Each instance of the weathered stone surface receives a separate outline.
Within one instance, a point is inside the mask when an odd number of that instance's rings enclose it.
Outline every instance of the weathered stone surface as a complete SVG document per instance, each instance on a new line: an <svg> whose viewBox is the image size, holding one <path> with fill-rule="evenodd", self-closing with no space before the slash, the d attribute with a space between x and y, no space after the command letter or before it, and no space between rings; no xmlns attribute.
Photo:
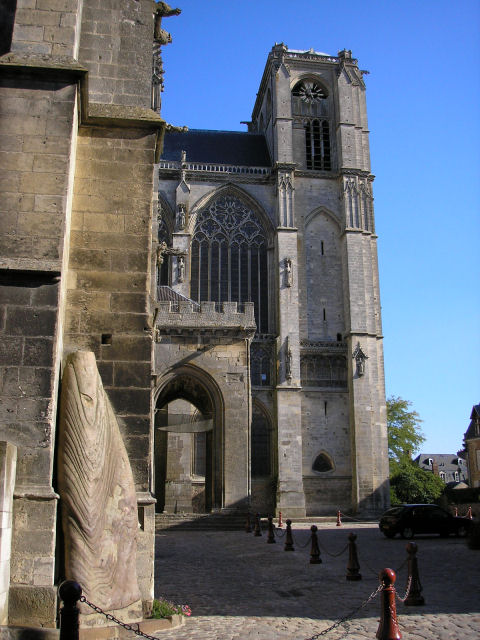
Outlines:
<svg viewBox="0 0 480 640"><path fill-rule="evenodd" d="M87 598L106 610L121 609L141 599L136 577L136 548L137 510L135 488L128 458L111 405L103 389L93 353L79 351L69 356L63 378L60 418L59 453L59 485L63 508L63 526L66 543L66 577L80 582Z"/></svg>

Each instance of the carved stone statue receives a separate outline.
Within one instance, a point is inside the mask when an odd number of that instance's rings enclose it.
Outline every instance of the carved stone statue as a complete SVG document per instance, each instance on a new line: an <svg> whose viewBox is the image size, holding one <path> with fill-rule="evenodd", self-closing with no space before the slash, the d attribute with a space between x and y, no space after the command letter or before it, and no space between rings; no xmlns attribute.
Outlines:
<svg viewBox="0 0 480 640"><path fill-rule="evenodd" d="M356 372L359 377L363 376L365 373L365 362L368 357L363 351L361 347L358 341L352 356L356 362Z"/></svg>
<svg viewBox="0 0 480 640"><path fill-rule="evenodd" d="M177 230L182 231L185 229L186 221L186 205L184 204L179 204L177 208L177 215L176 224Z"/></svg>
<svg viewBox="0 0 480 640"><path fill-rule="evenodd" d="M291 258L286 258L285 261L285 283L286 287L291 287L293 283L292 262Z"/></svg>
<svg viewBox="0 0 480 640"><path fill-rule="evenodd" d="M183 256L179 256L178 259L177 263L178 269L178 282L181 283L184 281L185 273L185 259Z"/></svg>
<svg viewBox="0 0 480 640"><path fill-rule="evenodd" d="M161 27L162 18L180 14L181 10L178 8L173 9L165 2L158 2L155 6L155 16L154 39L158 44L163 45L172 42L172 38L170 34Z"/></svg>
<svg viewBox="0 0 480 640"><path fill-rule="evenodd" d="M156 254L157 266L160 268L162 265L164 260L164 256L166 252L167 248L167 243L163 241L157 246Z"/></svg>
<svg viewBox="0 0 480 640"><path fill-rule="evenodd" d="M142 598L137 583L136 559L138 519L135 486L128 457L111 404L104 390L93 352L79 351L68 357L63 377L60 409L58 479L62 510L62 520L65 539L65 578L76 580L81 586L85 596L106 611L119 610L138 602ZM82 613L93 613L92 609L82 605Z"/></svg>

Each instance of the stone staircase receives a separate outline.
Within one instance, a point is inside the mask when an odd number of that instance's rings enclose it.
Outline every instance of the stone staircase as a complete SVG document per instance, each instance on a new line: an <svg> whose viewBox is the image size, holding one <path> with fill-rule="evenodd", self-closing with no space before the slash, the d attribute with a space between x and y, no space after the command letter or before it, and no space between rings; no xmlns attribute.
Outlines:
<svg viewBox="0 0 480 640"><path fill-rule="evenodd" d="M221 514L217 513L209 514L184 513L174 514L169 514L163 513L155 515L155 531L159 532L166 529L172 529L186 531L225 531L244 530L246 519L246 514Z"/></svg>
<svg viewBox="0 0 480 640"><path fill-rule="evenodd" d="M185 531L243 531L246 523L246 514L226 514L222 513L204 514L185 513L173 514L162 513L155 516L155 529L157 533L163 530L170 529ZM336 516L316 516L318 517L299 518L294 521L293 525L308 525L322 523L331 523L336 522ZM266 517L261 517L262 529L266 531L267 521ZM254 517L251 515L251 526L254 527ZM274 524L277 525L278 520L274 518ZM283 522L285 527L285 518Z"/></svg>

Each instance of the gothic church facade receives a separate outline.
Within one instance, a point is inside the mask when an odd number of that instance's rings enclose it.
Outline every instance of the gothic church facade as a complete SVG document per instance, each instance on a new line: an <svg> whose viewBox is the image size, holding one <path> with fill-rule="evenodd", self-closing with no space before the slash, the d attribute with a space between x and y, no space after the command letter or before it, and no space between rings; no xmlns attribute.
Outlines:
<svg viewBox="0 0 480 640"><path fill-rule="evenodd" d="M160 388L190 352L190 367L200 382L204 375L218 387L232 375L235 388L225 384L223 403L212 404L201 422L194 396L183 393L183 422L170 404L172 431L166 425L156 475L158 485L169 487L159 500L164 509L187 511L206 508L232 508L248 495L253 509L268 512L280 511L293 517L333 513L338 509L377 513L386 506L388 469L382 341L377 259L364 80L351 51L342 51L335 57L313 51L294 51L279 43L270 52L246 133L198 130L166 132L158 179L159 196L157 222L158 295L163 315L168 309L177 311L177 328L198 322L191 334L174 337L172 313L167 327L158 326L154 368ZM223 349L208 349L207 341L217 342L223 329L221 311L237 304L237 312L253 305L255 328L237 336L225 333ZM214 309L217 315L215 331L202 325L203 314ZM238 404L236 415L222 420L214 417L228 405ZM157 413L168 426L168 406L156 404ZM242 355L237 352L242 341L248 343ZM236 371L241 358L246 372ZM188 307L189 321L181 310Z"/></svg>

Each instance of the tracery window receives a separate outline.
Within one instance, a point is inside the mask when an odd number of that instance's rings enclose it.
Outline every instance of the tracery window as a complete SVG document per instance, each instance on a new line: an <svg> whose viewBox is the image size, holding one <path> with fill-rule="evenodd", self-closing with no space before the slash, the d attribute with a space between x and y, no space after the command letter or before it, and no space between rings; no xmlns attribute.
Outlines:
<svg viewBox="0 0 480 640"><path fill-rule="evenodd" d="M239 198L233 195L221 195L208 204L198 215L192 242L191 267L191 298L199 302L204 301L222 302L226 301L247 302L254 302L255 317L258 333L268 333L268 282L266 233L253 210Z"/></svg>
<svg viewBox="0 0 480 640"><path fill-rule="evenodd" d="M302 120L305 130L305 155L306 169L331 171L331 156L330 125L328 117L328 94L324 87L314 80L303 80L296 85L292 91L292 111L294 116L302 116Z"/></svg>
<svg viewBox="0 0 480 640"><path fill-rule="evenodd" d="M347 372L346 361L343 356L332 356L312 354L301 354L301 380L302 386L321 387L345 387L347 384Z"/></svg>
<svg viewBox="0 0 480 640"><path fill-rule="evenodd" d="M272 377L272 364L273 354L272 345L267 343L267 344L258 343L254 341L251 346L251 383L255 386L269 386L273 384Z"/></svg>

